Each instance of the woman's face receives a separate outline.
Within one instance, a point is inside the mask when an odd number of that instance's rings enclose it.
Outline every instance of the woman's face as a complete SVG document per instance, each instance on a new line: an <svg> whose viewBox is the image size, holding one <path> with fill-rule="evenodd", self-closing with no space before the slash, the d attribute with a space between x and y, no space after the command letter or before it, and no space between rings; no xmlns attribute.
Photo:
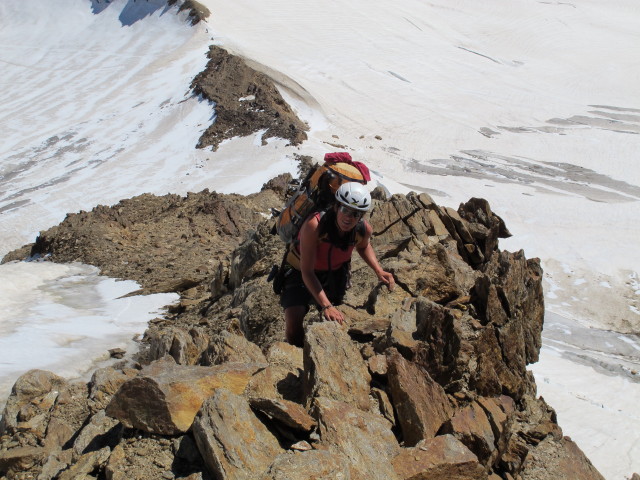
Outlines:
<svg viewBox="0 0 640 480"><path fill-rule="evenodd" d="M343 205L337 205L337 225L341 231L347 232L353 229L357 224L360 219L361 219L365 212L359 211L348 207Z"/></svg>

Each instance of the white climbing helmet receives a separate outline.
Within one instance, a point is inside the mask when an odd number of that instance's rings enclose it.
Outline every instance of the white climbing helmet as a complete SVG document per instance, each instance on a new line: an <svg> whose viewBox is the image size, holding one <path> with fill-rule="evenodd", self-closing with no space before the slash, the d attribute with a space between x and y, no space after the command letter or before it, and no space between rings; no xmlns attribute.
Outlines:
<svg viewBox="0 0 640 480"><path fill-rule="evenodd" d="M369 192L362 184L355 182L348 182L341 185L337 190L335 196L336 200L341 204L353 209L365 212L368 211L371 205L371 196Z"/></svg>

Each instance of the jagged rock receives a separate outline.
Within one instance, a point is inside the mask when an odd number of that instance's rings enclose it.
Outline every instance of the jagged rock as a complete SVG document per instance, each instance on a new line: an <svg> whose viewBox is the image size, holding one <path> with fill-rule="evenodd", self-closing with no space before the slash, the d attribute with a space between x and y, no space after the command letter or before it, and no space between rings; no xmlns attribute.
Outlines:
<svg viewBox="0 0 640 480"><path fill-rule="evenodd" d="M386 332L391 323L391 318L367 317L364 321L354 322L351 323L348 328L348 332L350 335L365 336L372 336L375 334L380 334Z"/></svg>
<svg viewBox="0 0 640 480"><path fill-rule="evenodd" d="M326 480L348 480L353 478L350 474L349 462L346 456L336 453L320 450L312 450L291 454L287 453L279 455L260 480L286 480L303 479Z"/></svg>
<svg viewBox="0 0 640 480"><path fill-rule="evenodd" d="M137 375L137 371L132 369L122 370L117 370L111 367L107 367L98 369L94 372L89 383L89 399L92 403L93 410L97 411L105 408L113 396L123 383Z"/></svg>
<svg viewBox="0 0 640 480"><path fill-rule="evenodd" d="M258 411L294 430L309 432L316 426L316 422L314 418L310 416L302 406L296 403L286 400L277 400L265 398L251 398L249 401L250 405L254 410Z"/></svg>
<svg viewBox="0 0 640 480"><path fill-rule="evenodd" d="M508 416L504 432L499 442L499 455L494 463L500 470L514 475L519 474L525 460L533 449L542 441L548 437L552 438L557 442L562 439L562 431L558 425L555 411L547 405L542 398L535 398L527 394L521 398L519 408Z"/></svg>
<svg viewBox="0 0 640 480"><path fill-rule="evenodd" d="M383 390L375 387L371 389L371 395L374 401L377 406L377 411L394 426L396 425L396 420L392 404L387 393Z"/></svg>
<svg viewBox="0 0 640 480"><path fill-rule="evenodd" d="M401 453L393 459L393 465L399 477L404 480L438 480L442 479L453 480L482 480L487 478L486 471L472 452L452 435L442 435L421 442L415 447L403 449Z"/></svg>
<svg viewBox="0 0 640 480"><path fill-rule="evenodd" d="M458 214L467 221L473 237L486 260L489 261L493 252L497 250L498 244L498 238L507 238L511 236L503 220L498 216L493 213L486 199L472 198L467 202L458 207Z"/></svg>
<svg viewBox="0 0 640 480"><path fill-rule="evenodd" d="M452 410L447 397L442 387L431 379L428 373L414 364L407 361L396 350L390 350L387 357L388 363L388 379L392 402L395 408L406 446L413 446L423 439L432 438L447 419L451 416Z"/></svg>
<svg viewBox="0 0 640 480"><path fill-rule="evenodd" d="M370 406L369 395L369 384L371 380L367 367L358 350L344 329L335 322L323 322L310 325L306 328L304 346L304 386L308 406L314 397L325 397L351 404L363 410L368 410Z"/></svg>
<svg viewBox="0 0 640 480"><path fill-rule="evenodd" d="M4 434L18 439L20 445L43 446L47 448L45 458L49 451L63 446L70 440L89 415L87 400L88 392L86 385L70 383L50 372L39 370L31 370L20 377L15 383L4 410L0 430Z"/></svg>
<svg viewBox="0 0 640 480"><path fill-rule="evenodd" d="M68 216L63 224L42 234L33 252L52 252L54 261L79 260L100 266L106 274L141 281L144 291L178 290L183 297L166 318L153 319L136 360L142 364L168 355L183 366L225 361L215 368L235 369L228 362L248 353L240 334L267 352L268 366L257 373L253 366L227 386L245 398L217 405L222 415L251 419L236 435L230 455L208 453L208 467L228 462L228 478L279 478L312 472L319 478L398 478L389 465L400 451L391 426L408 446L425 437L420 447L446 436L431 438L452 414L446 392L459 413L448 425L478 451L493 479L539 478L538 466L552 453L558 455L552 471L561 476L570 462L578 462L577 471L590 470L562 436L553 411L534 397L535 382L525 365L537 359L544 311L539 261L497 250L497 238L509 234L500 218L493 214L484 200L474 198L455 211L437 206L428 195L397 195L386 202L376 201L370 218L375 231L372 241L384 268L391 270L399 281L395 292L387 292L358 256L354 256L352 284L342 308L350 323L348 334L334 324L313 324L308 328L307 352L278 341L283 338L282 309L265 278L272 265L282 259L282 243L269 232L274 220L261 221L268 208L281 206L287 183L248 197L202 193L159 197L148 195ZM112 444L98 415L120 385L149 377L149 372L104 370L95 374L88 393L83 386L44 388L7 402L8 418L2 425L13 428L0 439L0 465L48 480L73 463L72 452L89 454ZM173 478L210 479L189 432L178 440L125 430L103 471L78 473L77 478ZM156 417L160 423L173 424L168 405L173 397L193 409L216 389L208 392L171 362L162 366L148 384L141 381L136 408L121 407L124 415ZM267 423L287 446L303 437L320 450L256 453L264 459L253 470L242 463L253 461L253 421L261 432ZM279 414L293 405L312 403L318 432L295 432L272 415L249 410L248 402L279 407ZM461 421L463 406L488 420L478 430ZM196 394L165 396L172 376L181 378L176 385ZM490 431L497 446L487 458L472 442L479 441L489 448ZM462 474L455 465L440 477L475 476L475 467ZM390 351L385 363L378 356L394 345L401 355ZM413 451L421 459L425 450L406 449L403 454ZM209 284L214 284L211 298L204 298ZM41 449L18 450L31 445Z"/></svg>
<svg viewBox="0 0 640 480"><path fill-rule="evenodd" d="M154 435L147 436L143 434L139 434L134 437L124 439L114 448L104 469L104 477L108 480L157 479L187 478L195 472L197 480L203 480L203 476L198 476L198 472L206 472L205 466L193 441L187 436L172 439ZM209 476L205 475L205 479L209 480Z"/></svg>
<svg viewBox="0 0 640 480"><path fill-rule="evenodd" d="M61 262L81 261L99 267L104 275L135 280L142 285L142 293L157 293L163 291L185 291L203 282L208 286L210 276L219 263L210 257L230 254L243 240L245 235L263 220L262 214L281 205L282 199L272 190L265 190L247 197L220 194L206 190L198 193L190 193L184 197L173 194L158 196L147 194L124 200L113 206L97 206L92 211L69 214L61 224L40 233L29 254L50 255L51 260Z"/></svg>
<svg viewBox="0 0 640 480"><path fill-rule="evenodd" d="M139 376L124 383L112 399L106 410L108 415L116 418L129 428L135 428L153 433L172 435L187 432L204 400L219 388L225 388L237 393L242 393L252 375L266 365L251 364L228 364L209 367L197 366L180 366L168 361L157 361L142 370Z"/></svg>
<svg viewBox="0 0 640 480"><path fill-rule="evenodd" d="M67 468L73 460L71 451L69 450L60 451L56 450L49 455L44 463L37 476L37 480L51 480L57 477L61 471Z"/></svg>
<svg viewBox="0 0 640 480"><path fill-rule="evenodd" d="M419 345L418 341L414 338L413 333L401 329L390 327L384 336L379 337L374 341L374 345L377 351L381 351L382 352L392 348L397 350L407 357L412 357L414 351Z"/></svg>
<svg viewBox="0 0 640 480"><path fill-rule="evenodd" d="M0 451L0 475L5 475L10 476L20 472L24 472L29 470L35 466L44 463L50 452L49 448L29 446L18 447Z"/></svg>
<svg viewBox="0 0 640 480"><path fill-rule="evenodd" d="M60 473L57 480L74 480L82 478L100 467L104 466L109 458L111 452L110 448L106 447L97 451L87 453L78 458L78 460L68 469Z"/></svg>
<svg viewBox="0 0 640 480"><path fill-rule="evenodd" d="M544 439L534 448L530 451L526 458L520 473L521 480L555 480L560 479L583 480L604 480L603 476L598 472L581 450L569 437L563 437L559 439L549 436Z"/></svg>
<svg viewBox="0 0 640 480"><path fill-rule="evenodd" d="M188 329L177 326L151 330L146 334L146 339L149 345L149 360L157 360L170 355L179 365L194 365L200 360L202 353L207 347L209 343L209 337L202 334L199 329L195 328Z"/></svg>
<svg viewBox="0 0 640 480"><path fill-rule="evenodd" d="M476 401L456 411L451 419L446 422L442 427L441 432L452 434L472 451L478 458L484 464L491 456L496 447L495 445L496 439L494 435L492 427L484 410Z"/></svg>
<svg viewBox="0 0 640 480"><path fill-rule="evenodd" d="M302 402L304 398L303 385L303 370L299 369L293 370L286 367L276 365L274 366L269 366L254 375L250 380L244 393L249 398L257 398L284 399L297 402Z"/></svg>
<svg viewBox="0 0 640 480"><path fill-rule="evenodd" d="M361 479L378 480L394 480L398 478L391 465L391 460L401 451L397 441L391 430L391 424L379 415L363 411L350 404L318 396L314 401L314 414L318 419L318 429L321 445L327 447L329 451L342 453L347 457L350 465L350 475L353 480Z"/></svg>
<svg viewBox="0 0 640 480"><path fill-rule="evenodd" d="M515 411L515 402L509 397L504 395L495 398L479 397L476 402L482 407L487 416L492 428L494 436L497 440L501 437L509 415Z"/></svg>
<svg viewBox="0 0 640 480"><path fill-rule="evenodd" d="M393 272L398 284L413 296L423 296L432 300L437 303L445 303L467 293L461 291L457 282L455 272L447 254L445 247L438 242L433 241L429 238L427 243L421 248L416 248L401 252L395 259L386 261L383 266Z"/></svg>
<svg viewBox="0 0 640 480"><path fill-rule="evenodd" d="M262 140L265 145L268 138L275 137L288 139L292 145L298 145L307 138L305 131L309 129L296 115L291 108L282 98L272 79L266 75L249 67L241 57L232 55L221 47L212 45L208 53L209 61L205 70L197 75L192 82L191 87L196 95L200 95L216 104L215 121L202 135L196 147L201 148L212 146L214 151L223 140L238 136L246 136L264 130ZM241 97L246 101L238 101Z"/></svg>
<svg viewBox="0 0 640 480"><path fill-rule="evenodd" d="M303 356L302 349L284 342L275 342L267 353L267 359L269 366L252 377L245 391L245 395L250 398L267 398L275 400L283 399L299 403L303 402Z"/></svg>
<svg viewBox="0 0 640 480"><path fill-rule="evenodd" d="M7 400L0 423L0 434L13 433L19 429L32 431L40 436L44 435L50 411L58 397L60 391L68 386L68 381L50 372L41 370L30 370L17 379Z"/></svg>
<svg viewBox="0 0 640 480"><path fill-rule="evenodd" d="M244 363L262 363L266 364L267 360L258 346L254 343L249 341L243 336L224 331L220 334L212 338L207 349L202 355L200 365L213 365L222 364L227 362Z"/></svg>
<svg viewBox="0 0 640 480"><path fill-rule="evenodd" d="M208 468L218 478L222 480L228 479L247 480L256 478L267 470L275 457L284 451L280 446L277 439L255 415L251 410L246 399L221 387L204 403L195 420L192 428L198 447Z"/></svg>
<svg viewBox="0 0 640 480"><path fill-rule="evenodd" d="M73 449L74 459L78 459L81 455L107 447L115 447L122 436L123 427L118 421L107 416L103 409L101 410L91 418L89 422L79 433L75 439L73 445Z"/></svg>

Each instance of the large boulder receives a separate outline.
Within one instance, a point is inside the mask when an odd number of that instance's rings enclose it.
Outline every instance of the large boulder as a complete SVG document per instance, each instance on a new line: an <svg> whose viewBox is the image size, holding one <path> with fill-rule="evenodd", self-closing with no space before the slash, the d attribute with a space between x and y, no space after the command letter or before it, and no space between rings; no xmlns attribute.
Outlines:
<svg viewBox="0 0 640 480"><path fill-rule="evenodd" d="M193 423L193 432L200 452L209 470L219 479L249 480L259 478L272 463L275 457L284 451L280 446L278 440L256 416L251 409L246 399L221 387L211 397L206 400Z"/></svg>
<svg viewBox="0 0 640 480"><path fill-rule="evenodd" d="M224 388L237 394L243 393L252 375L265 366L257 364L227 364L209 367L199 366L181 366L168 361L157 361L142 370L139 376L124 383L113 397L106 410L108 415L116 418L129 428L135 428L149 432L167 435L174 435L186 432L190 428L196 414L204 402L208 398L219 388Z"/></svg>
<svg viewBox="0 0 640 480"><path fill-rule="evenodd" d="M450 417L452 410L447 396L442 387L433 380L426 371L402 357L396 350L391 349L388 354L388 377L391 399L397 413L397 418L402 430L405 446L415 446L420 440L434 437L444 422Z"/></svg>

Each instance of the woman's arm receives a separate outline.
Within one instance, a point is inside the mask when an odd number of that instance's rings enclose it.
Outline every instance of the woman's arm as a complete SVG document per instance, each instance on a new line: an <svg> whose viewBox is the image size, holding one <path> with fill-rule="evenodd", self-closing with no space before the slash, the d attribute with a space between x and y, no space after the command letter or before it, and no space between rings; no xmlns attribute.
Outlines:
<svg viewBox="0 0 640 480"><path fill-rule="evenodd" d="M370 242L372 231L371 225L365 221L365 234L363 239L356 245L356 249L361 257L374 272L379 280L381 282L388 286L389 290L392 291L395 285L395 280L392 274L383 270L379 264L377 257Z"/></svg>
<svg viewBox="0 0 640 480"><path fill-rule="evenodd" d="M316 253L319 240L319 222L317 218L312 217L303 224L300 233L300 267L303 280L308 290L313 296L317 303L322 309L323 316L328 320L336 321L342 325L344 318L341 312L331 305L331 303L323 289L322 285L315 273L314 268L316 260Z"/></svg>

